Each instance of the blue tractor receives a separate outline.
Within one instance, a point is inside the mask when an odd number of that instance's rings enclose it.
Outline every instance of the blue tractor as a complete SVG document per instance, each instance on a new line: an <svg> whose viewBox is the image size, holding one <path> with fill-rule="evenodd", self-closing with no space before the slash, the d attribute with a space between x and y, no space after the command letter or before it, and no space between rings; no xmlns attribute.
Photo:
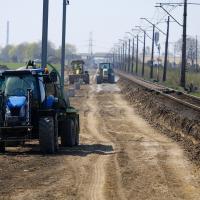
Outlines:
<svg viewBox="0 0 200 200"><path fill-rule="evenodd" d="M96 78L96 82L97 84L106 83L115 83L115 77L112 64L110 63L100 63L97 71Z"/></svg>
<svg viewBox="0 0 200 200"><path fill-rule="evenodd" d="M0 152L4 152L6 147L10 144L18 145L19 143L24 144L26 141L35 139L39 140L41 152L47 154L53 154L59 150L59 136L60 138L60 146L64 147L69 146L71 147L79 144L79 115L76 109L70 106L68 98L64 96L64 92L61 88L60 76L56 69L51 65L44 69L36 67L35 63L30 61L27 66L18 70L6 70L0 74L0 142Z"/></svg>

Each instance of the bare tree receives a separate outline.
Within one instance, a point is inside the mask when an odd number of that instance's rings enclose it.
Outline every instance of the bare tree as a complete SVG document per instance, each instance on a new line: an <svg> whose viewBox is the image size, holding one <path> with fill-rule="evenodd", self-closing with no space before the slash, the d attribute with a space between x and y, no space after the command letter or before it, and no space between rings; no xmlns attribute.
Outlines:
<svg viewBox="0 0 200 200"><path fill-rule="evenodd" d="M197 57L200 53L198 49L199 49L199 44L197 47L196 42L196 38L189 36L187 39L187 53L186 51L187 59L187 63L188 67L191 66L193 68L197 69L197 66L195 65L195 61ZM175 47L176 45L176 50L179 54L182 50L182 39L180 39L176 42Z"/></svg>

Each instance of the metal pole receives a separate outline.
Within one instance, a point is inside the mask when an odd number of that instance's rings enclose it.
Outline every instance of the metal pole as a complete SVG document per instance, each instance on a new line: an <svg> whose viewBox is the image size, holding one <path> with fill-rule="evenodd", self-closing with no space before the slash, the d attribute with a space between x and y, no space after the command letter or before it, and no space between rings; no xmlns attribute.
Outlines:
<svg viewBox="0 0 200 200"><path fill-rule="evenodd" d="M154 62L154 48L155 34L155 25L153 25L153 29L152 42L152 49L151 62L150 76L150 80L151 79L153 78L153 74Z"/></svg>
<svg viewBox="0 0 200 200"><path fill-rule="evenodd" d="M165 59L164 63L163 78L163 82L167 81L166 80L167 72L168 58L168 51L169 37L169 28L170 18L168 15L167 28L167 34L166 38L165 51Z"/></svg>
<svg viewBox="0 0 200 200"><path fill-rule="evenodd" d="M120 61L121 55L120 57L121 49L119 45L118 50L118 69L120 69Z"/></svg>
<svg viewBox="0 0 200 200"><path fill-rule="evenodd" d="M122 71L123 69L123 45L122 43L121 50L121 67L120 67Z"/></svg>
<svg viewBox="0 0 200 200"><path fill-rule="evenodd" d="M139 36L137 34L137 44L136 57L136 76L138 72L138 61L139 57L138 59L139 54L138 56L139 52Z"/></svg>
<svg viewBox="0 0 200 200"><path fill-rule="evenodd" d="M7 21L7 33L6 44L8 47L9 43L9 39L10 27L10 23L11 22Z"/></svg>
<svg viewBox="0 0 200 200"><path fill-rule="evenodd" d="M125 41L125 58L124 67L126 73L127 70L127 41Z"/></svg>
<svg viewBox="0 0 200 200"><path fill-rule="evenodd" d="M65 48L66 44L66 7L69 3L69 1L67 0L63 0L63 14L62 29L62 43L61 58L61 85L63 88L64 90L64 78L65 66L66 50L66 46Z"/></svg>
<svg viewBox="0 0 200 200"><path fill-rule="evenodd" d="M143 58L142 71L142 78L144 75L144 71L145 61L146 47L146 31L144 31L144 41L143 54Z"/></svg>
<svg viewBox="0 0 200 200"><path fill-rule="evenodd" d="M131 40L129 38L129 43L128 56L128 71L130 74L131 69L130 71L131 59Z"/></svg>
<svg viewBox="0 0 200 200"><path fill-rule="evenodd" d="M113 50L112 59L113 66L115 69L115 52Z"/></svg>
<svg viewBox="0 0 200 200"><path fill-rule="evenodd" d="M42 54L41 58L42 62L42 68L45 68L47 64L47 54L48 38L48 16L49 4L49 0L43 0L43 20L42 35Z"/></svg>
<svg viewBox="0 0 200 200"><path fill-rule="evenodd" d="M125 70L124 65L125 67L125 44L123 42L123 61L122 65L123 71Z"/></svg>
<svg viewBox="0 0 200 200"><path fill-rule="evenodd" d="M134 53L135 49L134 44L135 46L134 36L133 38L133 42L132 46L133 44L132 51L132 71L131 71L133 74L134 66L134 57L135 51Z"/></svg>
<svg viewBox="0 0 200 200"><path fill-rule="evenodd" d="M119 46L119 67L120 71L122 67L122 48L123 47Z"/></svg>
<svg viewBox="0 0 200 200"><path fill-rule="evenodd" d="M184 0L184 7L183 22L183 37L182 52L182 61L181 74L180 85L185 88L186 82L186 51L187 35L187 0Z"/></svg>
<svg viewBox="0 0 200 200"><path fill-rule="evenodd" d="M196 35L196 71L198 71L198 39Z"/></svg>

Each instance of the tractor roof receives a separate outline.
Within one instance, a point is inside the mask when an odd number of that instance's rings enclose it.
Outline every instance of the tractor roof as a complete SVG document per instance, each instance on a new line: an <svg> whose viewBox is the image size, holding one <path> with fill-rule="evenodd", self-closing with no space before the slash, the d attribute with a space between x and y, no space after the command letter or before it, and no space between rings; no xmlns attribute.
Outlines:
<svg viewBox="0 0 200 200"><path fill-rule="evenodd" d="M108 62L109 63L103 62L105 63L99 63L99 65L110 64L108 65L112 64Z"/></svg>
<svg viewBox="0 0 200 200"><path fill-rule="evenodd" d="M30 74L34 74L32 75L38 74L45 71L43 70L45 69L39 68L37 69L25 69L11 70L7 70L2 73L2 75L21 75Z"/></svg>
<svg viewBox="0 0 200 200"><path fill-rule="evenodd" d="M82 60L75 60L71 62L71 65L78 64L84 64L86 63Z"/></svg>

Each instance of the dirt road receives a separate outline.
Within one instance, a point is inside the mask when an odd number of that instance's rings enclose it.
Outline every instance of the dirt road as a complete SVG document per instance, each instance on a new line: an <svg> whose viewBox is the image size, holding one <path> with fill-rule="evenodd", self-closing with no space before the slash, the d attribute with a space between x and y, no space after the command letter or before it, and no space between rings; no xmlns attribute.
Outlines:
<svg viewBox="0 0 200 200"><path fill-rule="evenodd" d="M40 156L37 145L29 144L25 148L11 149L4 155L0 155L0 199L30 200L36 199L46 200L65 199L74 200L78 199L89 200L107 200L111 199L116 200L120 199L141 200L145 199L150 200L174 200L172 199L196 200L200 199L200 170L191 163L188 160L184 155L183 149L170 139L158 131L154 129L143 119L136 112L123 98L117 85L92 85L83 87L76 97L72 99L73 104L79 108L81 117L81 146L74 148L61 149L59 155L51 156Z"/></svg>

